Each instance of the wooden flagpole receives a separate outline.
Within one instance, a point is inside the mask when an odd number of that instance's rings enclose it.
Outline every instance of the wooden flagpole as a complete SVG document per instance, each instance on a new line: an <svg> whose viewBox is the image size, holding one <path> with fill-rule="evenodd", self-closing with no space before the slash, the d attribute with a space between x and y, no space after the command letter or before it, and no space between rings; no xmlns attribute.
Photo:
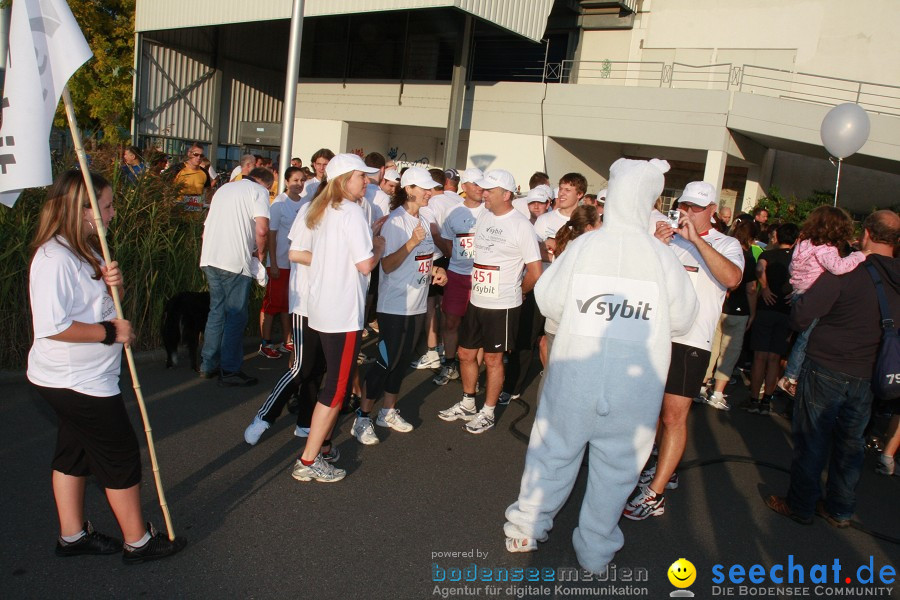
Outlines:
<svg viewBox="0 0 900 600"><path fill-rule="evenodd" d="M62 94L69 126L79 163L90 200L96 228L99 235L103 257L106 264L110 264L111 258L106 238L106 230L103 224L98 202L90 175L87 158L77 124L73 105L67 85L63 89ZM175 535L163 488L150 424L137 373L132 350L127 343L124 347L128 365L132 378L134 390L144 426L154 478L162 511L170 540L175 540ZM110 288L118 319L125 319L118 290L115 286Z"/></svg>

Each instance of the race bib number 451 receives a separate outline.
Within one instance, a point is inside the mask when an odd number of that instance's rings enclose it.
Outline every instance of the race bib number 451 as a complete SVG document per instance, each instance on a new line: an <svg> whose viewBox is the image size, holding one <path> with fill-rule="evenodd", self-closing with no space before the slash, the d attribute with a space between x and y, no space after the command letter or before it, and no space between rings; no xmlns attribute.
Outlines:
<svg viewBox="0 0 900 600"><path fill-rule="evenodd" d="M418 255L415 256L416 272L415 276L416 280L415 283L420 286L430 284L433 252L428 254Z"/></svg>
<svg viewBox="0 0 900 600"><path fill-rule="evenodd" d="M487 298L499 299L499 282L500 270L499 266L480 265L476 263L473 267L472 276L472 293L479 296Z"/></svg>

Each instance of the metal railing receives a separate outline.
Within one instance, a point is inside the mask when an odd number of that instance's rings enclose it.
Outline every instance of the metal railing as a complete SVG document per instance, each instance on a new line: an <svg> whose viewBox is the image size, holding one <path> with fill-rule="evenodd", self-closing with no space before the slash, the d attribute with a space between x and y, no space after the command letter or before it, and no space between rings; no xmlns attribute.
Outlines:
<svg viewBox="0 0 900 600"><path fill-rule="evenodd" d="M735 65L728 63L697 65L676 62L600 61L582 61L566 60L559 63L544 64L544 81L550 83L626 86L666 87L684 89L707 89L730 90L832 106L847 102L857 103L871 113L900 116L900 86L846 79L754 65Z"/></svg>

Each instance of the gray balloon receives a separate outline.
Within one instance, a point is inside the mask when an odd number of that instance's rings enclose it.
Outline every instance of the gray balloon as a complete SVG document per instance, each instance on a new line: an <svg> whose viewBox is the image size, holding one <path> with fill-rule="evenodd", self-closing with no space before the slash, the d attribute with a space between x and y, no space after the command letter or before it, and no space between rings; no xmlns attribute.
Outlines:
<svg viewBox="0 0 900 600"><path fill-rule="evenodd" d="M857 152L867 141L870 131L870 123L869 118L865 110L855 103L845 103L832 108L823 119L820 129L820 135L824 146L833 157L843 159Z"/></svg>

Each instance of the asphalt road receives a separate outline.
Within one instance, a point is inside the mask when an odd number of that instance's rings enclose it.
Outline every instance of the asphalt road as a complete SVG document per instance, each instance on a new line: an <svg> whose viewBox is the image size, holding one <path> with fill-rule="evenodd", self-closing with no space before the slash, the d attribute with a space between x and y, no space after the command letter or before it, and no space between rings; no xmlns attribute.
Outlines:
<svg viewBox="0 0 900 600"><path fill-rule="evenodd" d="M801 526L771 512L763 505L764 494L786 491L790 458L789 422L775 415L767 417L694 405L690 415L690 439L680 472L680 488L667 494L666 515L641 522L621 521L626 543L603 581L559 582L563 569L578 568L571 541L584 491L584 467L570 498L558 516L549 541L532 554L509 554L504 550L503 512L516 497L536 401L537 380L522 398L501 410L495 429L477 437L435 416L460 398L459 382L440 388L431 383L432 372L411 372L404 382L400 409L416 430L405 435L376 428L383 441L377 446L363 447L349 435L350 419L345 418L336 439L348 477L338 484L300 483L290 477L291 466L303 444L293 434L293 415L283 415L254 448L244 443L242 433L288 362L251 357L245 369L260 376L260 384L250 389L223 389L184 368L166 370L161 360L138 365L163 479L176 533L188 537L189 545L178 557L139 566L124 566L118 556L57 558L53 554L57 525L48 471L56 434L53 414L21 379L2 384L0 469L5 540L0 549L0 588L3 598L212 598L421 599L447 597L518 598L609 597L665 598L674 590L666 574L674 560L684 556L696 567L695 597L776 597L769 568L790 561L804 570L805 583L781 584L800 598L859 590L857 567L872 562L877 580L864 589L881 597L900 596L897 584L878 584L879 568L900 566L899 477L887 478L873 474L874 458L867 455L854 528L837 530L818 518L813 526ZM100 489L89 485L86 512L99 531L119 533ZM163 527L148 456L145 451L143 501L147 517ZM747 590L727 578L734 564L747 568L761 564L767 579ZM836 558L841 566L840 583L811 584L813 565L826 564L831 579ZM541 581L485 583L485 569L493 576L532 577ZM137 431L143 430L132 392L125 393ZM735 385L730 400L740 402L747 392ZM465 582L475 563L479 569L479 581ZM726 577L720 585L714 581L716 564ZM131 389L127 374L121 388ZM894 539L881 539L866 529Z"/></svg>

